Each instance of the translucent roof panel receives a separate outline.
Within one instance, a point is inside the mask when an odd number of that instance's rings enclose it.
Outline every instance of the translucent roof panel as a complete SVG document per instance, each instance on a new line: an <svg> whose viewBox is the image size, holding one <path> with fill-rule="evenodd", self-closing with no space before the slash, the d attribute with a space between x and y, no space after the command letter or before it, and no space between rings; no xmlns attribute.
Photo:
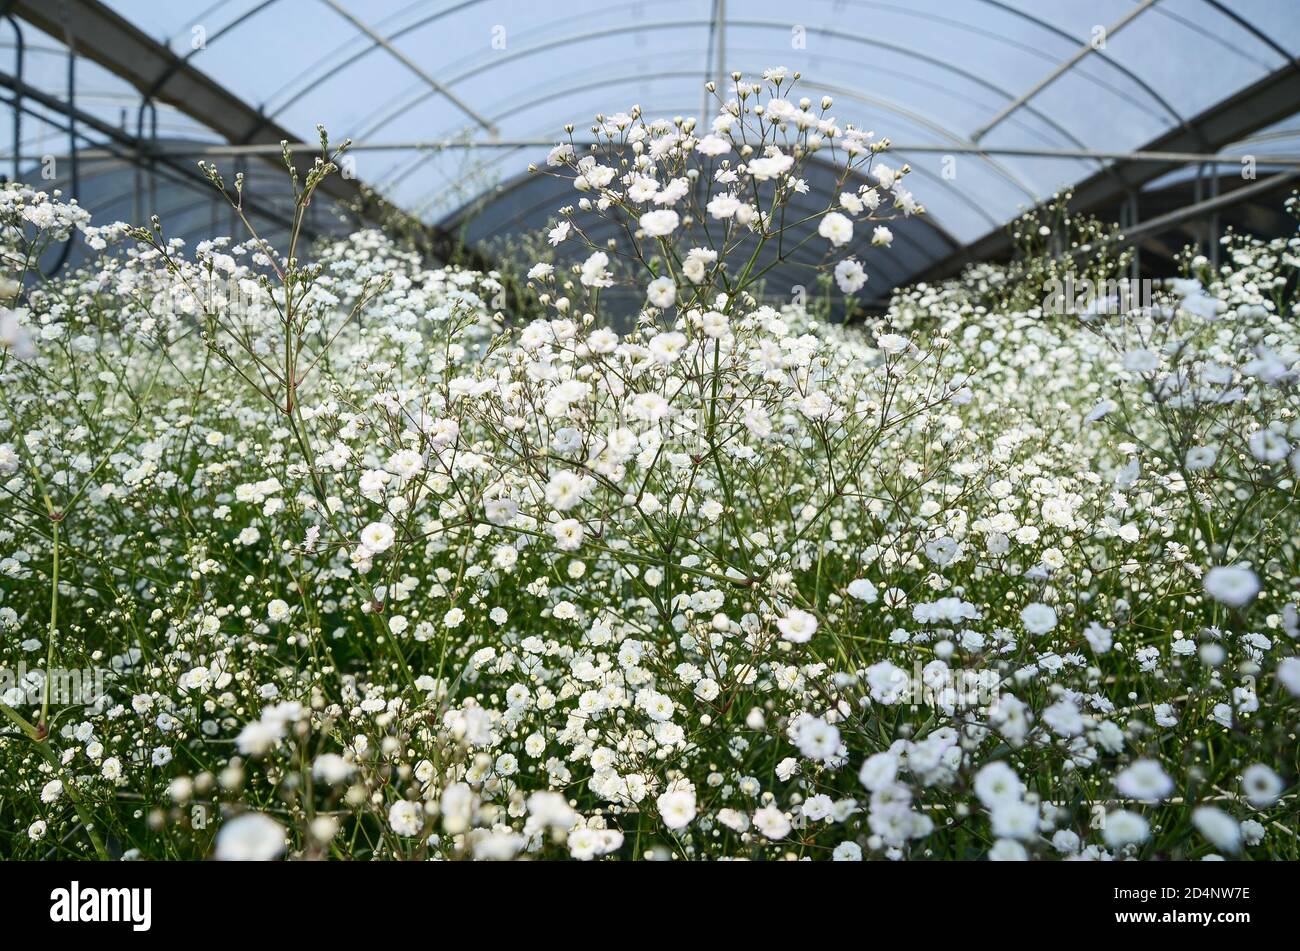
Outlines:
<svg viewBox="0 0 1300 951"><path fill-rule="evenodd" d="M526 0L107 0L108 6L281 126L308 142L321 122L335 139L354 138L358 177L429 223L465 223L471 213L482 218L473 233L530 226L537 215L495 214L491 203L519 200L513 184L558 138L566 121L583 129L595 114L641 105L649 116L698 114L704 101L702 84L724 67L751 75L776 64L802 72L805 94L834 96L836 117L892 138L897 157L914 168L913 190L928 209L927 224L939 237L916 245L937 256L981 238L1057 190L1105 172L1123 156L1181 130L1195 132L1194 119L1227 98L1291 66L1300 49L1300 8L1291 0L807 0L793 7L777 0L574 0L561 6ZM139 92L106 74L85 95L86 108L134 121ZM59 56L30 57L29 71L56 87ZM1275 136L1266 142L1236 145L1295 154L1295 136ZM1189 149L1211 155L1229 144L1191 137ZM158 134L185 134L169 113Z"/></svg>
<svg viewBox="0 0 1300 951"><path fill-rule="evenodd" d="M21 60L19 53L19 35L9 21L0 22L0 69L8 79L4 84L11 98L15 83L21 80L24 94L18 103L9 98L10 112L0 124L0 148L11 161L16 151L24 167L43 161L46 156L63 157L69 149L66 103L68 96L68 49L65 43L17 20L21 34ZM76 111L84 120L77 123L78 142L84 146L104 146L107 137L93 123L116 128L127 126L134 130L141 99L140 94L131 84L85 56L77 56L74 67L73 99ZM219 141L202 123L162 103L146 120L161 138ZM15 150L13 114L16 105L20 105L18 131L21 141ZM7 160L0 168L11 165Z"/></svg>

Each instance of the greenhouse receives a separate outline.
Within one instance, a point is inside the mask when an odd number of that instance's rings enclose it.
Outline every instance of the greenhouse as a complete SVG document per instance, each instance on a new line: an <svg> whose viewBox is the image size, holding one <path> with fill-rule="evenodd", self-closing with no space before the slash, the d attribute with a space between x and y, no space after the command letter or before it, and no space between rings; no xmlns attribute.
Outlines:
<svg viewBox="0 0 1300 951"><path fill-rule="evenodd" d="M1107 861L1300 860L1300 8L1290 0L645 0L543 4L493 0L0 0L0 79L11 122L0 122L0 831L0 858L47 860Z"/></svg>

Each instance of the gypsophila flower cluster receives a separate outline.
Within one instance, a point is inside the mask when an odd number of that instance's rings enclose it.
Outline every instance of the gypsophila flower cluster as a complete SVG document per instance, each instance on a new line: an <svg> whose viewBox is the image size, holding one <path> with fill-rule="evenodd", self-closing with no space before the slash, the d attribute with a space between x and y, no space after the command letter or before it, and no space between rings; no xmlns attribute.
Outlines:
<svg viewBox="0 0 1300 951"><path fill-rule="evenodd" d="M797 94L797 76L779 70L717 90L713 119L653 119L640 109L598 117L590 144L567 135L538 173L567 177L576 192L549 239L585 245L577 266L531 265L538 310L505 313L499 276L428 264L373 230L305 248L273 248L255 233L186 247L158 223L92 229L75 207L11 185L0 200L5 235L0 400L0 669L3 855L20 857L546 859L1066 859L1295 857L1300 598L1295 509L1300 457L1297 237L1266 244L1230 237L1220 270L1196 257L1150 308L1065 315L988 306L988 265L950 283L899 292L885 316L847 328L761 294L762 261L784 261L805 162L835 163L843 186L829 207L804 211L802 250L849 295L866 281L861 262L843 253L856 233L872 233L870 253L890 254L889 218L924 213L880 141ZM82 269L45 283L24 270L29 248L78 227L100 254ZM602 320L602 290L630 285L644 305L625 333ZM323 134L321 158L291 182L299 216L338 156ZM103 677L87 697L65 697L69 671ZM597 219L621 237L596 241Z"/></svg>

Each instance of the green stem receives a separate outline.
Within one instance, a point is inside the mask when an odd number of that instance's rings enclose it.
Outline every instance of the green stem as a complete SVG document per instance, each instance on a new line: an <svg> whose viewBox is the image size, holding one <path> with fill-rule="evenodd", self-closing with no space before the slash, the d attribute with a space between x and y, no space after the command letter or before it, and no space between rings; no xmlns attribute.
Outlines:
<svg viewBox="0 0 1300 951"><path fill-rule="evenodd" d="M58 604L60 536L60 523L57 519L52 522L52 542L53 546L52 567L51 602L48 636L45 684L39 727L42 732L47 728L53 678L52 674L57 626Z"/></svg>
<svg viewBox="0 0 1300 951"><path fill-rule="evenodd" d="M73 805L76 812L91 841L97 857L101 861L109 861L110 858L102 838L93 823L93 818L82 802L71 779L63 769L58 757L47 742L40 741L35 744L41 754L56 772L63 777L64 789Z"/></svg>

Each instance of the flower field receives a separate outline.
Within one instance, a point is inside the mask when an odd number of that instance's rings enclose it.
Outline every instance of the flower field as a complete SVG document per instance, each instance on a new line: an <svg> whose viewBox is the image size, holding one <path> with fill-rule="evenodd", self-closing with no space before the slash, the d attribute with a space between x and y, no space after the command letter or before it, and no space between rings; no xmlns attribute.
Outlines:
<svg viewBox="0 0 1300 951"><path fill-rule="evenodd" d="M275 249L251 231L185 248L160 223L97 223L58 196L11 184L0 196L5 307L0 314L0 713L0 856L25 858L819 860L1296 859L1300 657L1298 236L1272 242L1226 237L1219 268L1195 254L1141 306L1054 307L1061 280L1114 280L1126 264L1086 222L1022 219L1018 261L897 292L881 314L852 308L870 286L863 262L844 253L856 233L888 257L898 221L925 210L884 138L840 121L831 98L803 99L795 77L778 70L712 93L709 119L654 119L637 108L596 119L590 143L570 128L537 173L573 181L538 257L485 273L430 262L378 229ZM794 301L764 277L798 248L828 293ZM300 217L345 150L323 138L316 166L286 179ZM94 252L88 264L43 281L39 252L73 231ZM840 193L827 207L796 210L813 159L834 167ZM1038 226L1075 235L1077 255L1060 257L1039 242ZM240 211L243 184L206 169ZM635 295L634 314L614 317L613 290Z"/></svg>

